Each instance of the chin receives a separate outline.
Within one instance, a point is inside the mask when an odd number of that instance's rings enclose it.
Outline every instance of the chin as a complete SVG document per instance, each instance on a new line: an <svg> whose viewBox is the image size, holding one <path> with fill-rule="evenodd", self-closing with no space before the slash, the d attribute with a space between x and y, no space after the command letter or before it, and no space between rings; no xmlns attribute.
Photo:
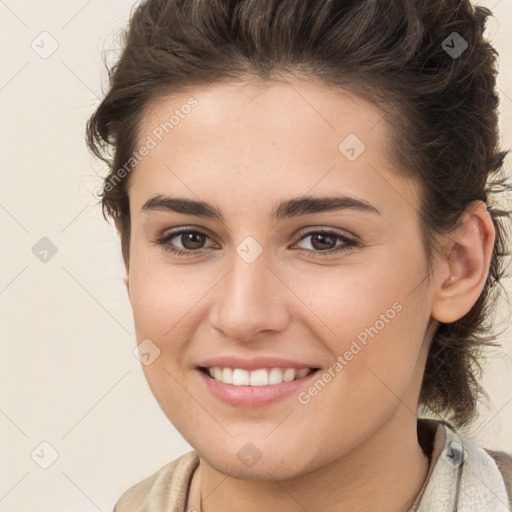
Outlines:
<svg viewBox="0 0 512 512"><path fill-rule="evenodd" d="M284 480L296 477L311 471L307 466L302 450L297 449L295 444L291 446L288 453L284 450L268 443L260 450L249 441L242 443L233 439L230 446L218 447L212 450L212 445L206 446L197 446L196 450L205 462L219 472L237 479L266 481L279 480Z"/></svg>

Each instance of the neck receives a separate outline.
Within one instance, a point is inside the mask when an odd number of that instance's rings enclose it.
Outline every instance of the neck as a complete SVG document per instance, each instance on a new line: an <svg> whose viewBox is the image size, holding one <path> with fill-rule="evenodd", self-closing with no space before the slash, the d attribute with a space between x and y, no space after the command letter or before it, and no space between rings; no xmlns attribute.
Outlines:
<svg viewBox="0 0 512 512"><path fill-rule="evenodd" d="M247 512L258 512L262 510L277 509L283 512L302 512L306 510L321 510L325 512L351 512L355 510L362 512L406 512L410 509L424 482L428 471L429 459L423 452L418 442L416 417L407 409L399 409L398 416L382 427L363 443L349 453L327 465L307 474L280 481L270 479L265 481L243 480L224 475L201 458L199 467L194 477L187 510L196 510L202 512L227 512L243 510Z"/></svg>

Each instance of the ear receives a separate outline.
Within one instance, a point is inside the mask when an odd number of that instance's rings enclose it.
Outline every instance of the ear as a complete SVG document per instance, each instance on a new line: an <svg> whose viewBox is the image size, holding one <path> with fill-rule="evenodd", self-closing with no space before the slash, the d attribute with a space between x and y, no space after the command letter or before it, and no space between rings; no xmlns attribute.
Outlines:
<svg viewBox="0 0 512 512"><path fill-rule="evenodd" d="M437 268L436 288L432 308L432 316L440 322L451 323L461 318L470 310L482 292L489 272L489 268L495 240L495 229L490 215L484 202L480 200L471 203L467 206L462 216L462 224L453 232L446 236L447 240L444 245L445 250Z"/></svg>

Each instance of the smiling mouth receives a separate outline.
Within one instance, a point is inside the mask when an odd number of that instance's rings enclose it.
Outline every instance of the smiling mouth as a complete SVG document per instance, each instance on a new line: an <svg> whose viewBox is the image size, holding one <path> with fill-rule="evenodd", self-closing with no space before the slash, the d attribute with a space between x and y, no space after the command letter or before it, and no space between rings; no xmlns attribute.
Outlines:
<svg viewBox="0 0 512 512"><path fill-rule="evenodd" d="M265 386L279 384L285 382L289 382L303 378L318 370L320 368L303 368L299 369L291 368L263 368L250 371L238 368L222 367L200 367L198 369L214 380L227 384L238 386Z"/></svg>

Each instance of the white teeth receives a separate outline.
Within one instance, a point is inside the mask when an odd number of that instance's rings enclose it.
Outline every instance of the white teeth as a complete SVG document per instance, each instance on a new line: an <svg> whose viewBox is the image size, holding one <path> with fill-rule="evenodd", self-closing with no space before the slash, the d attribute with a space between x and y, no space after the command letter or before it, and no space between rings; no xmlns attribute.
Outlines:
<svg viewBox="0 0 512 512"><path fill-rule="evenodd" d="M270 370L268 379L268 383L272 385L273 384L279 384L283 382L283 376L282 371L278 368L274 368Z"/></svg>
<svg viewBox="0 0 512 512"><path fill-rule="evenodd" d="M301 378L305 376L309 373L309 369L305 369L307 368L303 369L302 369L297 372L296 378Z"/></svg>
<svg viewBox="0 0 512 512"><path fill-rule="evenodd" d="M248 371L244 369L239 369L212 367L207 369L211 377L226 384L240 385L261 386L279 384L283 382L289 382L304 377L313 371L309 368L305 368L298 370L291 368L282 370L281 368L273 368L269 370L263 368L252 371Z"/></svg>
<svg viewBox="0 0 512 512"><path fill-rule="evenodd" d="M232 384L235 385L249 385L249 373L247 370L241 369L235 369L233 370L232 379Z"/></svg>
<svg viewBox="0 0 512 512"><path fill-rule="evenodd" d="M283 374L283 380L284 382L288 382L292 381L295 377L296 371L293 369L286 369L284 373Z"/></svg>
<svg viewBox="0 0 512 512"><path fill-rule="evenodd" d="M268 373L266 369L258 369L260 370L251 371L250 374L250 379L249 384L252 386L264 386L269 384L269 380Z"/></svg>
<svg viewBox="0 0 512 512"><path fill-rule="evenodd" d="M233 370L230 368L223 368L222 371L221 381L227 384L232 384L233 382Z"/></svg>

